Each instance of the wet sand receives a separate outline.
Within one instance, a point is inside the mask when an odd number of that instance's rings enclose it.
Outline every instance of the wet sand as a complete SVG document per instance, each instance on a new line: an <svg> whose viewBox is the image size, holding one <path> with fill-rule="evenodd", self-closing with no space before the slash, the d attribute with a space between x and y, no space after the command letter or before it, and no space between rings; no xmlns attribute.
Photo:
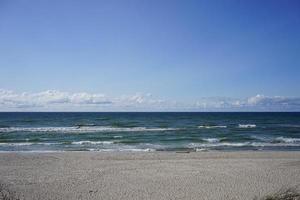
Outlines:
<svg viewBox="0 0 300 200"><path fill-rule="evenodd" d="M151 200L170 199L219 199L236 199L243 200L252 199L256 196L259 197L285 187L295 186L300 183L300 152L256 152L200 152L186 153L164 152L143 153L107 152L72 152L50 153L0 153L0 182L6 185L11 191L15 191L21 197L25 199L99 199L103 200L110 199L135 200L147 199Z"/></svg>

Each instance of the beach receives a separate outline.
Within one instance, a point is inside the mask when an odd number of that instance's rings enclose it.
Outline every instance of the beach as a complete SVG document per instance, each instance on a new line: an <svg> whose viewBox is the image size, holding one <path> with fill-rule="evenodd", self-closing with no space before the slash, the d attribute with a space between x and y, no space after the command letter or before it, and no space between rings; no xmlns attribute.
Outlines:
<svg viewBox="0 0 300 200"><path fill-rule="evenodd" d="M276 151L239 151L231 152L211 151L209 152L193 152L189 153L181 152L78 152L50 152L46 153L30 152L6 152L0 153L0 181L10 190L15 192L22 199L119 199L125 200L140 199L226 199L245 200L275 192L282 188L293 187L300 183L300 152Z"/></svg>

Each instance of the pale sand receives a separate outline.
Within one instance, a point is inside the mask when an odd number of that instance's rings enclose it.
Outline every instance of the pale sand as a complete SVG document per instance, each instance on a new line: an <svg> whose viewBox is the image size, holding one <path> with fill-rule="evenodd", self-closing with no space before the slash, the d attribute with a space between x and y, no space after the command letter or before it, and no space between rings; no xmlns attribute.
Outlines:
<svg viewBox="0 0 300 200"><path fill-rule="evenodd" d="M243 200L252 199L256 196L261 196L284 187L294 186L300 183L300 152L212 152L178 153L173 152L151 153L108 153L86 152L66 152L62 153L0 153L0 174L1 182L9 185L10 189L16 191L27 199L95 199L99 200L114 199L130 200L139 199L149 199L153 200L168 199L227 199L239 199Z"/></svg>

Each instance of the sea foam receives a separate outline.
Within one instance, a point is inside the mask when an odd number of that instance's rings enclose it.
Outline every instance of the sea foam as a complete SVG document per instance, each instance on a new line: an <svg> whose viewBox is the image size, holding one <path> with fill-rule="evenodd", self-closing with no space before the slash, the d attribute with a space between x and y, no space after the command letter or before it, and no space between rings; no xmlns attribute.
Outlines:
<svg viewBox="0 0 300 200"><path fill-rule="evenodd" d="M220 139L216 138L204 138L201 140L203 140L210 143L215 143L220 142Z"/></svg>
<svg viewBox="0 0 300 200"><path fill-rule="evenodd" d="M198 126L198 128L204 128L208 129L219 128L227 128L227 126L221 125L200 125L202 126Z"/></svg>
<svg viewBox="0 0 300 200"><path fill-rule="evenodd" d="M40 143L24 142L20 142L18 143L0 143L0 146L24 146L39 145L56 145L61 143Z"/></svg>
<svg viewBox="0 0 300 200"><path fill-rule="evenodd" d="M122 128L106 126L86 126L82 127L18 127L0 128L0 133L19 132L54 132L61 133L59 132L66 133L77 133L96 132L131 132L158 131L171 131L178 130L178 128L154 128L140 127Z"/></svg>
<svg viewBox="0 0 300 200"><path fill-rule="evenodd" d="M254 124L240 124L239 123L238 128L256 128L256 125Z"/></svg>
<svg viewBox="0 0 300 200"><path fill-rule="evenodd" d="M285 143L300 143L300 138L290 138L282 137L278 137L274 139L276 140L274 141L277 141Z"/></svg>
<svg viewBox="0 0 300 200"><path fill-rule="evenodd" d="M223 143L191 143L187 145L187 147L192 148L200 148L219 147L280 147L297 146L297 147L300 146L300 144L298 143L276 143L258 142L233 142L231 143L225 142Z"/></svg>
<svg viewBox="0 0 300 200"><path fill-rule="evenodd" d="M77 142L72 142L72 144L77 145L85 145L89 144L93 145L102 144L112 144L115 142L111 141L75 141Z"/></svg>

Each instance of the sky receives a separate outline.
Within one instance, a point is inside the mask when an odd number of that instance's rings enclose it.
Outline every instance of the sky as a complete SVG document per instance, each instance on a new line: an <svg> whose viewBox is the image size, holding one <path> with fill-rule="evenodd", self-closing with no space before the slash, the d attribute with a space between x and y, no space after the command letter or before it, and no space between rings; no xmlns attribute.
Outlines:
<svg viewBox="0 0 300 200"><path fill-rule="evenodd" d="M300 111L300 2L295 0L175 0L5 0L0 0L0 111Z"/></svg>

